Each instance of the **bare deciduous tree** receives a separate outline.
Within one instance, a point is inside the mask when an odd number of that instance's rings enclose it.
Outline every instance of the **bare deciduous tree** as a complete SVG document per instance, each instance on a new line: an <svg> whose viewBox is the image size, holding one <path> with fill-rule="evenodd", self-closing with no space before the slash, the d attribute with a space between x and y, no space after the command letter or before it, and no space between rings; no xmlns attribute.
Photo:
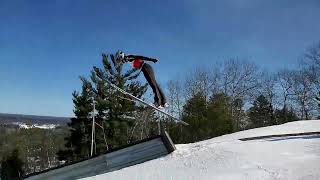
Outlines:
<svg viewBox="0 0 320 180"><path fill-rule="evenodd" d="M300 111L300 118L303 119L310 119L312 115L312 111L316 109L316 102L315 100L316 94L312 79L310 72L303 70L297 70L299 71L295 71L293 78L293 84L292 89L294 93L294 97Z"/></svg>
<svg viewBox="0 0 320 180"><path fill-rule="evenodd" d="M305 56L311 63L311 64L317 68L320 68L320 40L318 43L314 45L310 48L309 49L305 55Z"/></svg>
<svg viewBox="0 0 320 180"><path fill-rule="evenodd" d="M288 108L288 103L292 98L292 97L294 94L293 90L293 86L294 80L293 79L294 73L295 72L285 69L278 71L277 76L278 88L279 98L283 107L282 108L284 109Z"/></svg>
<svg viewBox="0 0 320 180"><path fill-rule="evenodd" d="M178 80L170 80L168 83L167 88L168 86L168 99L170 106L170 111L171 113L176 115L180 118L181 118L183 105L184 99L182 93L182 86L180 81Z"/></svg>
<svg viewBox="0 0 320 180"><path fill-rule="evenodd" d="M318 91L320 91L320 40L319 42L308 49L302 61L304 68L305 69L310 73L310 77Z"/></svg>
<svg viewBox="0 0 320 180"><path fill-rule="evenodd" d="M236 132L239 128L239 119L243 119L238 107L236 106L237 102L243 102L240 104L243 104L253 97L255 93L256 88L258 88L259 84L258 80L259 74L259 70L256 65L247 61L240 60L236 59L230 59L226 61L222 67L221 72L220 85L222 92L230 97L231 101L231 114L233 119L234 129Z"/></svg>
<svg viewBox="0 0 320 180"><path fill-rule="evenodd" d="M209 69L204 67L199 67L192 71L189 71L187 75L186 76L185 85L184 83L185 88L185 92L184 92L186 97L190 97L200 92L205 96L207 100L211 94L212 89L213 85L211 73Z"/></svg>
<svg viewBox="0 0 320 180"><path fill-rule="evenodd" d="M254 93L255 90L259 85L258 81L259 73L258 67L254 64L250 62L242 60L234 59L230 59L224 63L224 65L222 69L222 77L221 82L222 88L224 93L230 96L233 100L239 98L245 100L250 99Z"/></svg>
<svg viewBox="0 0 320 180"><path fill-rule="evenodd" d="M275 74L270 74L270 73L266 71L264 72L263 72L261 77L260 80L260 94L264 95L270 103L274 106L276 106L278 99L277 91L276 90L277 78Z"/></svg>
<svg viewBox="0 0 320 180"><path fill-rule="evenodd" d="M130 130L130 139L136 139L141 140L147 138L148 138L153 135L154 135L155 127L155 113L153 109L146 107L145 108L141 108L138 113L135 114L135 118L134 125Z"/></svg>

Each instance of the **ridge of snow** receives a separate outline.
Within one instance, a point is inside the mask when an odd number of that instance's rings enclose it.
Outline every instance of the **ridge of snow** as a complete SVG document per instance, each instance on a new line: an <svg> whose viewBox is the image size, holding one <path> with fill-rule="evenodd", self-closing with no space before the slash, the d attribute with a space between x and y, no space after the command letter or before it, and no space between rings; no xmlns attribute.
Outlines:
<svg viewBox="0 0 320 180"><path fill-rule="evenodd" d="M204 180L219 179L224 180L233 179L238 180L245 179L274 180L272 179L283 180L320 180L320 135L308 136L290 137L272 138L260 140L242 141L237 139L248 137L294 133L313 132L320 131L320 120L307 120L287 123L282 125L253 129L222 136L195 143L176 145L177 150L167 156L117 171L100 175L94 177L86 178L87 180L96 179L94 180L111 179L122 180L126 179L135 180L161 180L165 179L174 180Z"/></svg>

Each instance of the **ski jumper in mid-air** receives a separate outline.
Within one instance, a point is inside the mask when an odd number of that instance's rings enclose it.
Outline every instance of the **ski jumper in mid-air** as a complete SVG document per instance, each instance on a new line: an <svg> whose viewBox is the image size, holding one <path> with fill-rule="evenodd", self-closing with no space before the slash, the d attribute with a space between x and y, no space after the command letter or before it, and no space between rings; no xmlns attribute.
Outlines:
<svg viewBox="0 0 320 180"><path fill-rule="evenodd" d="M128 62L132 62L132 64L133 68L137 69L141 69L148 83L151 87L153 91L154 95L154 105L157 107L166 107L169 105L166 103L166 99L165 96L163 92L156 81L153 69L149 64L144 61L150 61L154 63L155 63L159 60L152 58L146 57L138 55L125 55L122 51L118 51L116 55L116 58L120 61L124 63Z"/></svg>

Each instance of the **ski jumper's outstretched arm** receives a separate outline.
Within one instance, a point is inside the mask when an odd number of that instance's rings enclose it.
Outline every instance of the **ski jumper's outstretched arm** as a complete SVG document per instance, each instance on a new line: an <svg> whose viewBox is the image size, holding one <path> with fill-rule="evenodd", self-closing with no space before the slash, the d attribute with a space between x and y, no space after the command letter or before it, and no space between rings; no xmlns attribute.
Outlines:
<svg viewBox="0 0 320 180"><path fill-rule="evenodd" d="M135 60L139 59L143 61L150 61L155 63L159 61L158 60L154 58L144 57L146 56L134 55L126 55L125 58L127 61L131 62Z"/></svg>

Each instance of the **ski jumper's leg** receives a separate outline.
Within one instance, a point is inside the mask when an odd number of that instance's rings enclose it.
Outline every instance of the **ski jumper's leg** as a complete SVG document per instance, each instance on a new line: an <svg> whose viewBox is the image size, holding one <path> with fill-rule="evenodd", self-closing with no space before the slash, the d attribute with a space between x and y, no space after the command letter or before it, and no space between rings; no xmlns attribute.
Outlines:
<svg viewBox="0 0 320 180"><path fill-rule="evenodd" d="M162 105L161 103L160 105L164 107L166 103L166 99L164 94L162 90L159 86L157 83L157 87L160 94L161 100Z"/></svg>
<svg viewBox="0 0 320 180"><path fill-rule="evenodd" d="M144 64L141 70L143 73L147 81L151 87L153 91L154 95L154 98L155 104L156 102L158 106L163 104L161 100L162 100L160 91L159 90L158 85L155 79L154 72L152 68L149 64L145 63Z"/></svg>

